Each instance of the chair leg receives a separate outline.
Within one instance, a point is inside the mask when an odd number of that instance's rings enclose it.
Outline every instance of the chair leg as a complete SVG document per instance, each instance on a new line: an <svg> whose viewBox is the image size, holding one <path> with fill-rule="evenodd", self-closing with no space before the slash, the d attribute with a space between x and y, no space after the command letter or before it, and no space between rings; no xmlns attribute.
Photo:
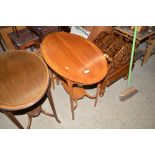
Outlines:
<svg viewBox="0 0 155 155"><path fill-rule="evenodd" d="M58 119L58 118L55 108L52 96L50 89L50 86L47 91L47 96L49 100L50 105L53 111L54 116L57 122L60 123L62 122Z"/></svg>
<svg viewBox="0 0 155 155"><path fill-rule="evenodd" d="M4 113L16 126L21 129L25 129L23 127L13 114L13 113L8 111L4 111Z"/></svg>
<svg viewBox="0 0 155 155"><path fill-rule="evenodd" d="M17 27L16 26L12 26L12 29L15 34L16 34L18 39L19 39L19 34L17 30Z"/></svg>

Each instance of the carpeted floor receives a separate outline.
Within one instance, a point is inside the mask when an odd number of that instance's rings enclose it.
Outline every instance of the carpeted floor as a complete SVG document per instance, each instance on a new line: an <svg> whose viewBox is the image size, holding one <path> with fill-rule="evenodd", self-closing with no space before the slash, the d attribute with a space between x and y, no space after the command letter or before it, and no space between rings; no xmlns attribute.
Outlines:
<svg viewBox="0 0 155 155"><path fill-rule="evenodd" d="M155 70L154 72L155 66L155 54L149 60L147 64L141 67L141 61L139 60L137 61L132 75L133 75L132 81L134 86L138 89L138 93L134 96L124 102L119 101L119 94L126 88L127 82L123 78L118 81L111 86L106 88L105 95L101 98L99 98L98 102L97 107L94 107L94 100L92 99L85 98L78 101L78 106L75 112L75 118L74 122L71 118L71 113L70 108L69 97L61 85L58 85L54 91L52 88L52 92L58 116L62 123L57 123L55 119L47 116L43 114L33 119L31 129L57 129L72 128L70 129L77 128L84 128L88 129L93 128L106 128L115 129L119 128L124 129L129 128L127 129L139 128L137 129L146 128L155 128ZM4 115L0 112L0 128L7 129L13 129L17 127ZM17 116L17 117L24 127L26 127L27 121L27 115ZM49 106L48 100L46 100L43 106L46 110L50 111L51 110ZM95 93L95 89L91 89L89 93Z"/></svg>

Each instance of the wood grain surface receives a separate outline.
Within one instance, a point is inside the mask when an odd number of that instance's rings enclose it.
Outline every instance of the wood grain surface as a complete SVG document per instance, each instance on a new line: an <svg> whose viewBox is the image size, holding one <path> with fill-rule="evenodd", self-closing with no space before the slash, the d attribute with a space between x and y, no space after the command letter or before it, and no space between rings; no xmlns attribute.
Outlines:
<svg viewBox="0 0 155 155"><path fill-rule="evenodd" d="M105 58L101 51L95 44L88 40L77 35L64 32L58 32L49 35L43 40L41 50L43 56L48 65L57 73L66 79L67 79L74 82L84 84L93 84L98 82L104 78L107 72L107 63Z"/></svg>
<svg viewBox="0 0 155 155"><path fill-rule="evenodd" d="M47 67L45 63L37 56L33 54L23 51L14 51L16 50L9 52L11 51L4 52L0 54L0 108L6 110L18 110L29 107L35 103L40 100L45 93L47 89L49 82L49 76Z"/></svg>

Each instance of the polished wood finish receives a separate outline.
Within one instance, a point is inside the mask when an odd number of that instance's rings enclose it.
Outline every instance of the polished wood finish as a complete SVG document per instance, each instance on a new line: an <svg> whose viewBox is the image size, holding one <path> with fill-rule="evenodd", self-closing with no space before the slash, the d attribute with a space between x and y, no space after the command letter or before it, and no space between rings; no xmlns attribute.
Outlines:
<svg viewBox="0 0 155 155"><path fill-rule="evenodd" d="M7 110L19 110L31 106L36 102L40 100L41 98L45 93L47 89L49 82L48 70L44 63L40 58L33 54L27 53L29 52L19 51L13 51L9 52L5 52L0 54L0 108Z"/></svg>
<svg viewBox="0 0 155 155"><path fill-rule="evenodd" d="M74 110L77 105L74 104L73 99L76 103L77 99L82 98L83 95L86 95L85 91L82 90L82 88L74 88L75 85L89 85L97 83L101 81L105 76L107 72L107 62L105 57L102 53L101 50L90 41L77 35L63 32L57 32L59 33L54 33L45 37L45 38L42 43L41 51L44 58L48 65L58 74L65 80L66 84L64 87L69 94L70 96L71 109L72 115L72 119L74 119ZM76 96L75 92L77 92Z"/></svg>
<svg viewBox="0 0 155 155"><path fill-rule="evenodd" d="M86 84L93 84L98 82L103 79L107 72L107 63L105 58L100 49L93 44L93 43L86 39L74 34L71 34L63 32L58 32L47 36L43 41L41 49L42 54L48 65L57 73L69 80L77 83Z"/></svg>
<svg viewBox="0 0 155 155"><path fill-rule="evenodd" d="M47 95L49 99L54 115L53 115L56 119L59 122L54 105L52 98L52 96L50 96L50 90L47 90L49 86L49 72L47 67L43 60L34 54L25 51L15 50L13 51L8 51L1 54L0 55L0 107L9 118L10 115L10 119L17 125L15 118L9 113L13 111L27 109L34 106L45 94L47 91ZM35 107L26 113L30 116L30 117L39 115L41 111L41 107Z"/></svg>

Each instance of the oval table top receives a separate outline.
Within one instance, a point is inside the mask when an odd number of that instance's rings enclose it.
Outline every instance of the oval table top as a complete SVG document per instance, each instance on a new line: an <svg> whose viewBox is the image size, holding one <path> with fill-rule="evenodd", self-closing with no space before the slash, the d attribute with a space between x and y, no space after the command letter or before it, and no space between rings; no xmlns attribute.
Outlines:
<svg viewBox="0 0 155 155"><path fill-rule="evenodd" d="M90 41L82 37L77 35L64 32L56 32L46 36L42 43L41 50L43 56L48 65L57 73L63 77L74 82L84 84L94 84L102 80L105 76L107 72L107 63L106 59L99 48L93 43Z"/></svg>
<svg viewBox="0 0 155 155"><path fill-rule="evenodd" d="M24 51L17 50L15 51L10 51L4 52L0 54L0 108L6 110L18 110L26 108L31 106L41 99L42 97L45 93L48 87L49 82L49 78L48 69L45 63L37 56L31 53Z"/></svg>

